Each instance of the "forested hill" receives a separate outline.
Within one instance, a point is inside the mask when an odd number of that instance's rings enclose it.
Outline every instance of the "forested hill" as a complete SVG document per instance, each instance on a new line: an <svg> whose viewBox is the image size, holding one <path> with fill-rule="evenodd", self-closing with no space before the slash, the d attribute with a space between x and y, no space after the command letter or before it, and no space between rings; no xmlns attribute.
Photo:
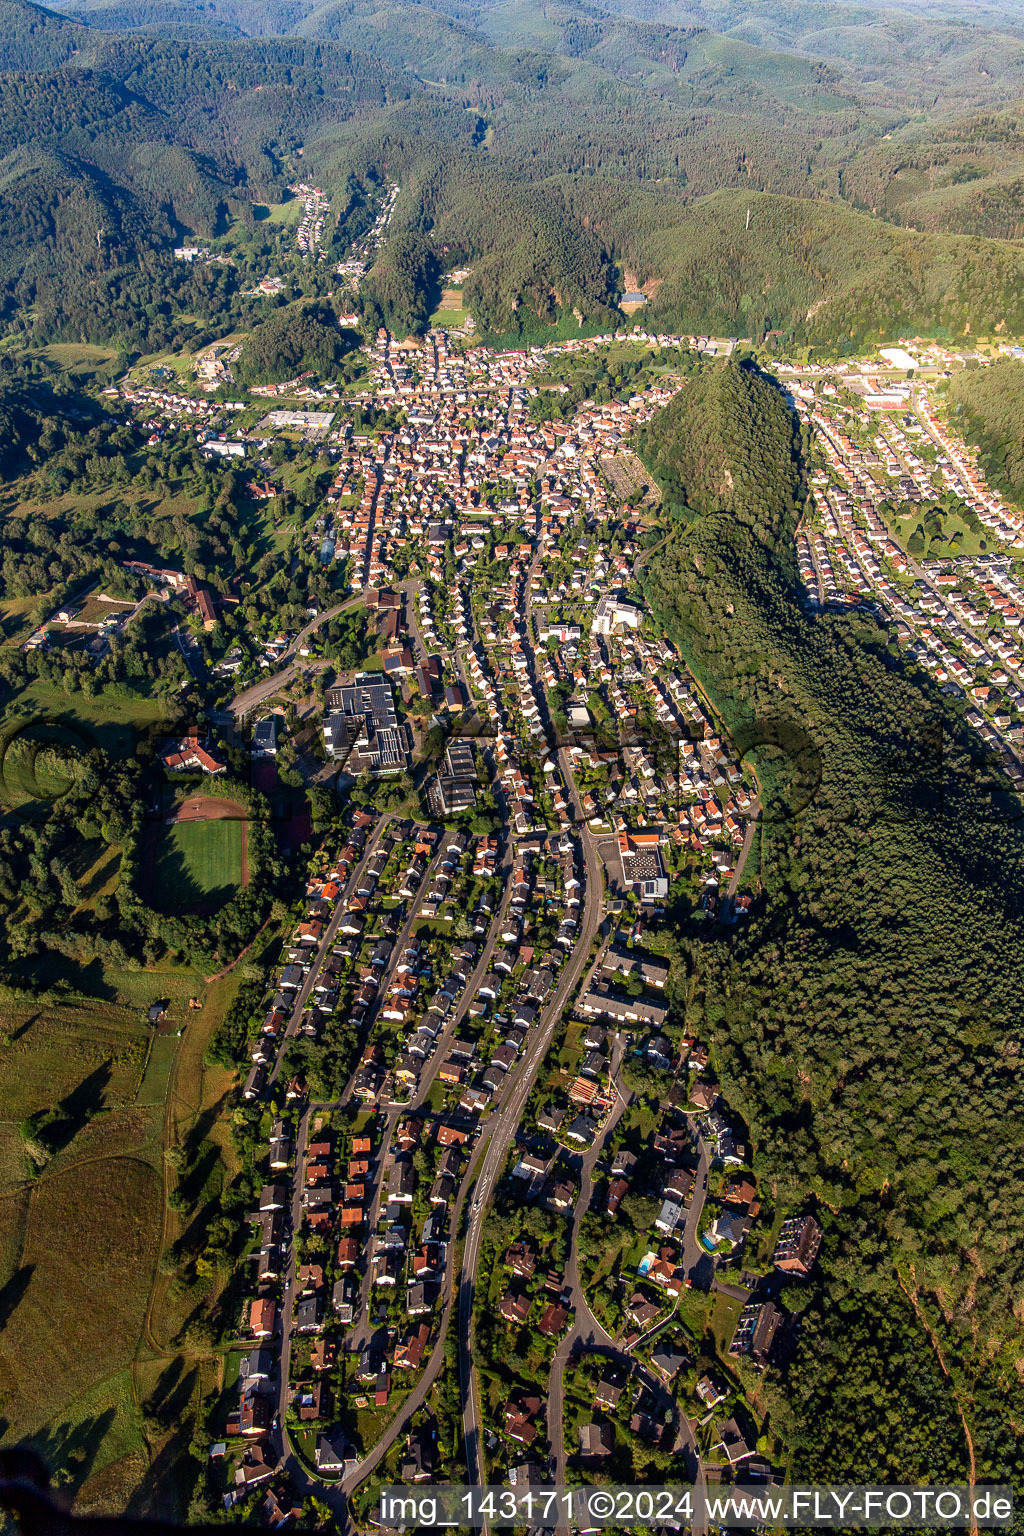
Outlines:
<svg viewBox="0 0 1024 1536"><path fill-rule="evenodd" d="M958 428L978 447L980 460L987 480L1019 505L1024 505L1024 362L1007 359L985 369L968 370L951 380L948 390L949 402Z"/></svg>
<svg viewBox="0 0 1024 1536"><path fill-rule="evenodd" d="M782 345L795 339L832 347L841 341L850 351L895 334L989 334L998 328L1024 333L1024 251L1007 242L954 235L934 236L897 228L836 203L726 191L681 207L674 218L662 204L652 218L641 208L622 218L614 211L607 222L640 280L656 284L651 312L665 327L759 337L778 329ZM584 186L577 194L580 206L590 203L592 222L599 233L604 230L599 198Z"/></svg>
<svg viewBox="0 0 1024 1536"><path fill-rule="evenodd" d="M730 514L734 521L750 527L784 553L801 491L798 424L777 390L766 386L760 376L750 369L722 364L703 368L661 413L655 416L638 438L638 449L660 483L666 504L675 511Z"/></svg>
<svg viewBox="0 0 1024 1536"><path fill-rule="evenodd" d="M0 71L19 70L37 71L58 69L82 49L88 49L95 39L87 28L41 7L24 1L0 0Z"/></svg>
<svg viewBox="0 0 1024 1536"><path fill-rule="evenodd" d="M765 0L748 26L721 0L722 33L708 29L713 8L687 12L678 4L596 5L577 0L384 4L382 0L222 0L215 8L132 0L76 0L74 20L23 0L0 0L0 322L48 339L168 342L196 296L181 305L168 251L184 238L221 239L231 257L230 228L252 229L254 205L277 202L295 180L315 179L333 202L328 232L343 255L350 212L372 205L386 182L401 186L390 238L366 292L365 314L402 330L425 328L438 271L457 264L473 268L463 296L484 335L532 338L554 325L610 324L623 288L638 282L651 294L650 317L663 328L766 337L840 352L908 331L952 336L1024 329L1024 254L1017 244L980 235L1017 236L1024 154L1017 108L1024 91L1024 38L949 20L916 36L888 13L865 29L874 39L900 38L908 75L872 67L851 6L844 40L810 35L781 0ZM953 110L921 112L920 84L941 67ZM976 84L983 76L992 103L979 113Z"/></svg>
<svg viewBox="0 0 1024 1536"><path fill-rule="evenodd" d="M1006 821L998 784L970 759L971 743L956 706L907 668L882 628L864 618L806 614L795 578L792 535L798 513L792 417L769 381L731 366L684 391L649 428L644 451L671 499L685 494L696 510L644 569L649 599L742 745L752 744L768 808L761 839L765 910L730 943L697 945L693 1027L712 1038L729 1099L743 1111L789 1205L811 1189L823 1203L827 1233L824 1275L804 1318L796 1360L777 1405L779 1423L795 1448L794 1480L917 1481L964 1474L967 1455L954 1392L971 1425L979 1478L1019 1482L1024 1466L1016 1427L1024 1414L1014 1311L1024 1274L1016 1233L1024 1183L1019 997L1024 986L1024 837L1018 821ZM935 1328L952 1377L946 1382L910 1299Z"/></svg>

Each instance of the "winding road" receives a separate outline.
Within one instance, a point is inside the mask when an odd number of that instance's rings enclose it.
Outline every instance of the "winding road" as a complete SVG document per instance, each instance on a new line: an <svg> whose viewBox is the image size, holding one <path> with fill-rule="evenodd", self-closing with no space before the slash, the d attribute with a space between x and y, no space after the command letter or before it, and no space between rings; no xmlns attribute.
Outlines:
<svg viewBox="0 0 1024 1536"><path fill-rule="evenodd" d="M295 659L306 639L320 627L341 613L357 606L363 601L363 593L358 593L343 602L320 612L299 631L279 659L279 670L244 689L232 699L229 705L214 718L228 718L239 721L290 682L302 666L321 667L332 665L328 659L311 657Z"/></svg>

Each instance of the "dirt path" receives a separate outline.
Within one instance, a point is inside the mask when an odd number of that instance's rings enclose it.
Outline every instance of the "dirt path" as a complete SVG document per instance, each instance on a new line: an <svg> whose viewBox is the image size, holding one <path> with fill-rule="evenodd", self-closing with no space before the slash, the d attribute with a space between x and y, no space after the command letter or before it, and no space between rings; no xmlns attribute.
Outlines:
<svg viewBox="0 0 1024 1536"><path fill-rule="evenodd" d="M273 920L272 913L265 920L254 936L238 955L218 972L204 978L206 985L208 986L228 975L253 947L260 936ZM247 874L243 844L243 886L247 881Z"/></svg>
<svg viewBox="0 0 1024 1536"><path fill-rule="evenodd" d="M931 1325L919 1306L916 1291L909 1290L902 1276L898 1275L900 1286L913 1308L918 1319L929 1339L942 1372L950 1383L951 1388L961 1422L969 1455L969 1485L972 1495L976 1484L976 1461L972 1435L950 1372L947 1366L940 1343ZM970 1528L971 1536L978 1536L977 1520L972 1507Z"/></svg>

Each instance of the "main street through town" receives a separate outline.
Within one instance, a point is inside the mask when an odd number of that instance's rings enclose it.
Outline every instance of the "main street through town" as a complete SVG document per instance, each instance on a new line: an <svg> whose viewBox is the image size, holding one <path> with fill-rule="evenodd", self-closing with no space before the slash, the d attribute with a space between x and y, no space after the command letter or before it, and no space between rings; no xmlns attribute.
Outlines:
<svg viewBox="0 0 1024 1536"><path fill-rule="evenodd" d="M526 574L522 609L515 625L526 681L539 707L539 724L532 728L552 788L562 789L561 834L553 834L579 886L576 927L553 989L528 1032L520 1056L481 1115L470 1143L471 1154L451 1199L449 1237L436 1297L433 1338L414 1385L374 1441L347 1458L341 1477L320 1476L296 1449L284 1422L293 1391L294 1310L299 1294L295 1245L304 1217L304 1179L308 1145L316 1130L334 1111L356 1105L357 1065L336 1101L302 1103L295 1130L295 1159L288 1192L280 1358L273 1440L278 1460L298 1489L327 1503L343 1530L351 1529L351 1500L415 1422L445 1366L447 1344L455 1328L464 1460L468 1484L480 1488L488 1480L483 1409L474 1366L474 1321L491 1278L480 1273L487 1215L543 1063L563 1031L578 992L594 984L609 893L628 886L617 832L607 825L593 824L578 786L573 751L556 737L538 657L531 580L541 567L535 556ZM593 1198L595 1168L630 1100L620 1081L626 1037L616 1034L610 1077L615 1103L594 1147L573 1161L579 1179L564 1286L573 1321L558 1346L547 1385L551 1473L561 1485L569 1473L563 1418L566 1369L584 1353L598 1352L642 1383L673 1432L673 1449L685 1458L691 1479L703 1479L692 1423L651 1368L635 1357L635 1346L614 1338L594 1315L581 1275L576 1235ZM398 1127L419 1116L427 1116L438 1072L467 1018L470 1003L487 980L509 918L518 837L503 768L509 738L500 719L495 733L476 740L482 762L491 776L501 827L497 867L502 889L465 986L419 1070L411 1097L404 1097L388 1073L378 1097L375 1166L364 1217L372 1234L383 1216ZM268 1077L277 1084L320 971L331 952L349 904L394 818L380 817L339 897L301 985ZM244 720L294 680L304 663L301 653L314 630L359 599L350 599L319 614L292 640L273 673L238 693L227 712L235 722ZM421 917L425 897L443 857L444 838L436 842L415 894L409 899L361 1033L360 1053L373 1036L374 1020ZM461 680L477 720L496 719L485 690L481 701L479 658L489 657L472 601L464 604L469 637L449 653L449 663ZM690 1281L709 1259L697 1236L707 1188L709 1152L698 1136L698 1165L691 1203L680 1239L680 1272ZM353 1308L353 1324L342 1346L350 1359L372 1347L377 1336L372 1319L374 1270L366 1255ZM395 585L409 608L408 629L416 652L425 655L428 645L416 602L422 583L411 578ZM754 838L756 804L737 855L728 895L735 894ZM712 777L716 767L702 743L697 748L705 773ZM674 1310L640 1337L644 1343L672 1320Z"/></svg>

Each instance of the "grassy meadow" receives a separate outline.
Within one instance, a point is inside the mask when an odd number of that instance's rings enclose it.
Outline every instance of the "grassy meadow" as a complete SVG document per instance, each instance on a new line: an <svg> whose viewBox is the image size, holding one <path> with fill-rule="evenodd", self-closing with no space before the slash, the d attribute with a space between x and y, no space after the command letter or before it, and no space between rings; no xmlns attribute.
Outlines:
<svg viewBox="0 0 1024 1536"><path fill-rule="evenodd" d="M226 1123L217 1122L231 1074L204 1064L205 1045L234 997L240 979L231 973L207 988L202 977L185 966L134 970L91 966L64 980L66 989L35 999L0 990L0 1444L27 1439L39 1450L81 1511L183 1514L189 1403L201 1380L208 1391L220 1366L177 1342L190 1304L174 1295L156 1266L162 1246L177 1235L177 1218L165 1206L166 1148L200 1132L217 1146L222 1176L235 1168ZM159 1383L173 1380L183 1395L184 1439L167 1436L143 1416L142 1405ZM63 1114L56 1149L40 1166L31 1158L20 1128L27 1116L58 1104ZM169 1027L156 1034L146 1021L148 1007L157 999L167 1002ZM85 860L87 881L104 875L104 860ZM199 1011L187 1007L192 995L204 1001Z"/></svg>
<svg viewBox="0 0 1024 1536"><path fill-rule="evenodd" d="M229 899L241 882L243 822L232 818L206 821L180 821L161 828L152 885L152 900L161 911L174 912L198 906L217 906Z"/></svg>

